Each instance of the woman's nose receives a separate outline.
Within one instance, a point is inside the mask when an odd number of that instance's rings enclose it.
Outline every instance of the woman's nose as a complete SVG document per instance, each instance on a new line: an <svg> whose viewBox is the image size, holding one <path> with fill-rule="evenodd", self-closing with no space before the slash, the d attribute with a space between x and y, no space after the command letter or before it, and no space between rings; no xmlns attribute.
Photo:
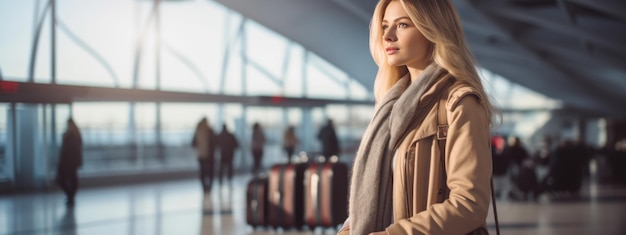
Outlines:
<svg viewBox="0 0 626 235"><path fill-rule="evenodd" d="M393 28L388 28L383 35L384 40L387 41L396 41L396 37L395 32Z"/></svg>

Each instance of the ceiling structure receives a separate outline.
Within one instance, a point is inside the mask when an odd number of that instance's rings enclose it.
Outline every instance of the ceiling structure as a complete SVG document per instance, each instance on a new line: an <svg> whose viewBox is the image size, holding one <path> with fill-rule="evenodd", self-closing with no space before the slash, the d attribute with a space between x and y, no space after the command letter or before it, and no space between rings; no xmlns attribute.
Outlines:
<svg viewBox="0 0 626 235"><path fill-rule="evenodd" d="M567 110L580 111L591 116L626 117L626 1L618 0L452 0L459 12L469 46L481 66L511 81L562 102ZM313 1L297 0L214 0L221 4L277 32L299 44L343 70L366 87L372 88L376 67L370 55L368 43L369 22L377 0L317 0Z"/></svg>

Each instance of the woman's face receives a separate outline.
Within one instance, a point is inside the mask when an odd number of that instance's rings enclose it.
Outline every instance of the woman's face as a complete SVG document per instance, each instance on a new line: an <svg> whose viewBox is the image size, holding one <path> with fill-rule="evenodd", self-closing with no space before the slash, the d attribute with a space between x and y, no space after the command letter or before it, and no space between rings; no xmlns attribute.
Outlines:
<svg viewBox="0 0 626 235"><path fill-rule="evenodd" d="M396 66L405 66L412 68L424 69L428 64L429 60L428 53L428 48L430 43L422 34L411 20L399 1L391 1L385 11L382 22L383 34L383 47L387 56L387 61L389 65Z"/></svg>

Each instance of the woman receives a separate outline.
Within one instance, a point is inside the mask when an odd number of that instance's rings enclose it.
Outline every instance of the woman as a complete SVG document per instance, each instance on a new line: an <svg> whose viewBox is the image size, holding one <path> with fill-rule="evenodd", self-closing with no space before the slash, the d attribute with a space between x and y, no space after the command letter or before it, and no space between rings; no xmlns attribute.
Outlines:
<svg viewBox="0 0 626 235"><path fill-rule="evenodd" d="M465 42L458 15L450 0L425 1L415 0L381 0L376 7L371 24L370 47L373 58L379 67L374 88L376 100L375 114L363 137L353 165L349 201L349 216L339 234L465 234L475 231L485 231L490 195L491 159L489 126L493 109L488 99L475 69L475 62Z"/></svg>
<svg viewBox="0 0 626 235"><path fill-rule="evenodd" d="M78 189L79 185L77 173L78 169L82 164L82 138L80 130L71 117L67 121L67 129L63 135L63 137L57 169L57 182L66 194L66 204L73 207L75 195Z"/></svg>

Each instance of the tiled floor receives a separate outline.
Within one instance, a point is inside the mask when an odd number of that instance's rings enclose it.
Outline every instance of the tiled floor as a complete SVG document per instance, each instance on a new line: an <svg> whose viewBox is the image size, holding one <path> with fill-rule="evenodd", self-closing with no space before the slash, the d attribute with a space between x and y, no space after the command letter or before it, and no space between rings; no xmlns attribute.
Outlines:
<svg viewBox="0 0 626 235"><path fill-rule="evenodd" d="M318 229L314 231L275 231L268 229L254 230L245 223L245 186L249 176L238 176L230 186L216 184L212 193L206 196L202 194L198 182L194 179L157 183L81 189L78 194L76 204L73 209L65 208L64 197L60 191L36 194L0 195L0 235L9 234L79 234L134 235L153 234L157 235L182 234L259 234L335 234L333 229ZM502 234L512 235L525 234L626 234L626 189L617 187L592 185L584 187L582 196L574 200L526 202L498 201L498 209ZM491 234L495 234L491 214L488 220Z"/></svg>

